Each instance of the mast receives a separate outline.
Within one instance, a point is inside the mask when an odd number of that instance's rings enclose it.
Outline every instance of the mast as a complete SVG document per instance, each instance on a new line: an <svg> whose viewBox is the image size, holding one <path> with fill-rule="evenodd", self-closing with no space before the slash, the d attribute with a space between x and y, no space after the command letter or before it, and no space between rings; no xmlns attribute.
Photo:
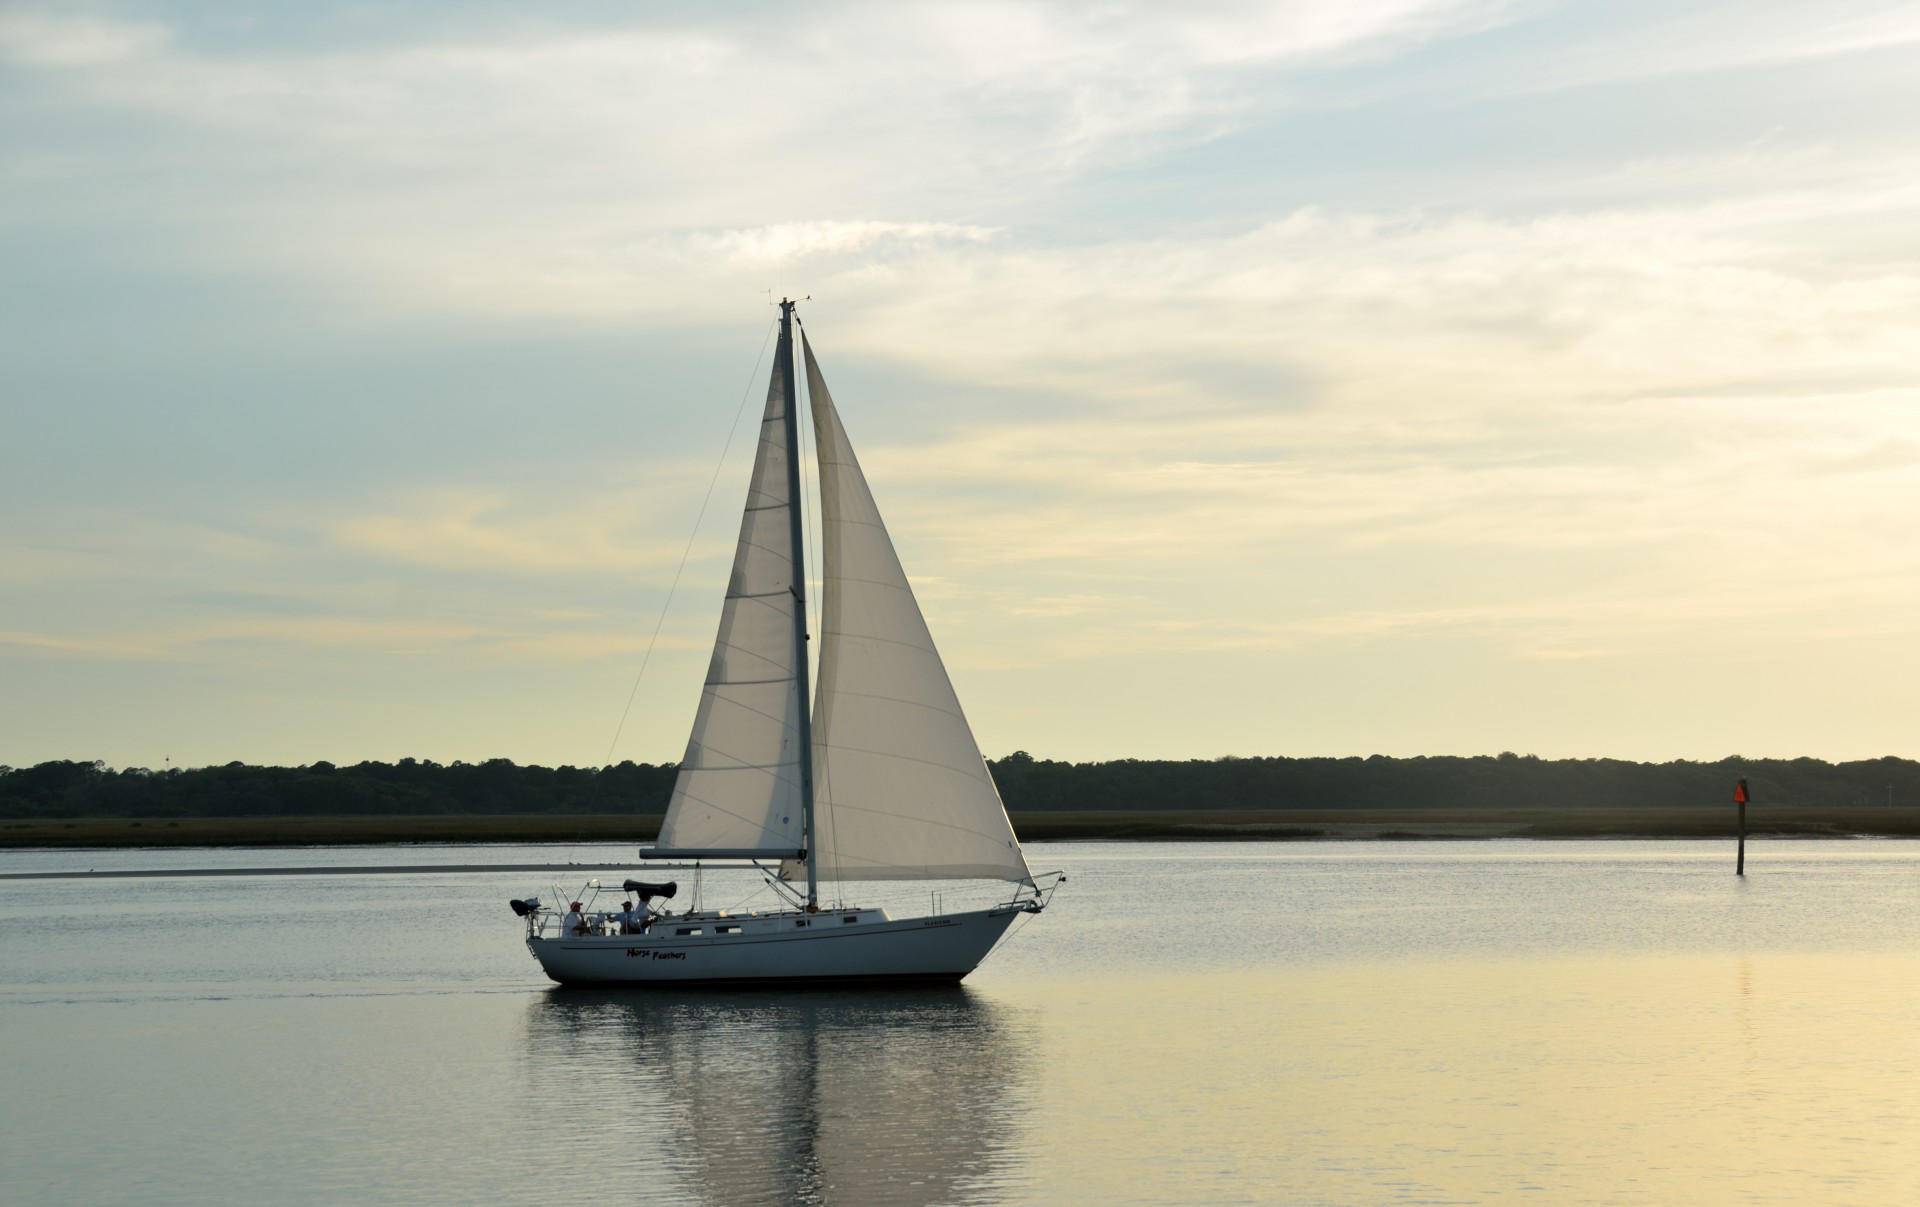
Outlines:
<svg viewBox="0 0 1920 1207"><path fill-rule="evenodd" d="M818 902L817 861L812 850L815 837L812 733L806 598L804 592L805 572L796 377L794 363L792 325L795 302L781 299L781 329L776 358L786 402L785 423L791 550L793 581L790 587L794 597L794 658L799 696L798 709L803 828L806 856L808 912L815 912Z"/></svg>

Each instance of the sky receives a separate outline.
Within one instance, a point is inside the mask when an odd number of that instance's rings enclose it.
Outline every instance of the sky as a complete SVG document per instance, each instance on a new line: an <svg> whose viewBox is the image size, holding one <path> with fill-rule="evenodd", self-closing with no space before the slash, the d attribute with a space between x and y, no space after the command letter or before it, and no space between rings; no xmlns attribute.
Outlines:
<svg viewBox="0 0 1920 1207"><path fill-rule="evenodd" d="M984 752L1064 759L1521 753L1631 759L1920 756L1920 10L1901 4L1354 0L1156 4L47 4L0 2L0 765L97 758L117 767L503 758L551 765L679 758L698 698L745 490L747 448L733 426L764 397L775 298L793 295Z"/></svg>

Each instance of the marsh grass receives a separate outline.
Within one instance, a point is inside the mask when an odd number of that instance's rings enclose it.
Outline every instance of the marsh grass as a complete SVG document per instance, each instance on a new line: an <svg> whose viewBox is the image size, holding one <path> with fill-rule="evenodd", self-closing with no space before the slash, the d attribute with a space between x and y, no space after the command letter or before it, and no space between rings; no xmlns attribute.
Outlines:
<svg viewBox="0 0 1920 1207"><path fill-rule="evenodd" d="M1022 840L1206 840L1303 841L1337 839L1419 840L1509 838L1731 838L1736 820L1731 806L1682 808L1466 810L1154 810L1014 811L1013 822ZM424 843L648 842L657 837L660 815L487 815L466 815L139 819L129 818L21 819L0 822L0 847L63 847L316 846ZM1754 808L1749 811L1749 834L1758 837L1920 837L1920 808L1876 807Z"/></svg>

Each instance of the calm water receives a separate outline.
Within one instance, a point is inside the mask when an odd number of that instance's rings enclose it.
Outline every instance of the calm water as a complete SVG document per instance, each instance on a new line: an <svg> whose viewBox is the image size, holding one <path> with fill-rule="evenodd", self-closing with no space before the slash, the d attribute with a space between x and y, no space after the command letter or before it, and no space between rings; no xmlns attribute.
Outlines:
<svg viewBox="0 0 1920 1207"><path fill-rule="evenodd" d="M448 1203L836 1204L1913 1203L1920 1192L1920 843L1754 843L1746 882L1733 878L1726 843L1035 844L1033 866L1069 871L1057 900L960 988L942 991L610 993L554 990L542 980L503 901L543 887L534 875L0 883L0 1183L8 1200L83 1204ZM599 857L593 848L484 847L316 852L4 853L0 867L553 861ZM706 905L752 904L758 879L708 876ZM929 898L920 888L892 892L895 910L918 912Z"/></svg>

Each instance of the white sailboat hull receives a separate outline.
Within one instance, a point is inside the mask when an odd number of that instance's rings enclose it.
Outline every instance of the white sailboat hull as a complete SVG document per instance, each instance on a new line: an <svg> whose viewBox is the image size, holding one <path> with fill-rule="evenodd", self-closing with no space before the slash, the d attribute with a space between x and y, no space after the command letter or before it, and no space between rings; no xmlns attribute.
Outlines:
<svg viewBox="0 0 1920 1207"><path fill-rule="evenodd" d="M973 912L900 920L868 920L843 925L841 916L827 911L792 929L746 928L736 933L717 933L710 923L697 934L675 934L676 926L656 924L652 933L638 936L529 937L528 947L552 981L569 985L650 985L839 982L957 982L978 966L1019 914L1036 911L1022 903Z"/></svg>

